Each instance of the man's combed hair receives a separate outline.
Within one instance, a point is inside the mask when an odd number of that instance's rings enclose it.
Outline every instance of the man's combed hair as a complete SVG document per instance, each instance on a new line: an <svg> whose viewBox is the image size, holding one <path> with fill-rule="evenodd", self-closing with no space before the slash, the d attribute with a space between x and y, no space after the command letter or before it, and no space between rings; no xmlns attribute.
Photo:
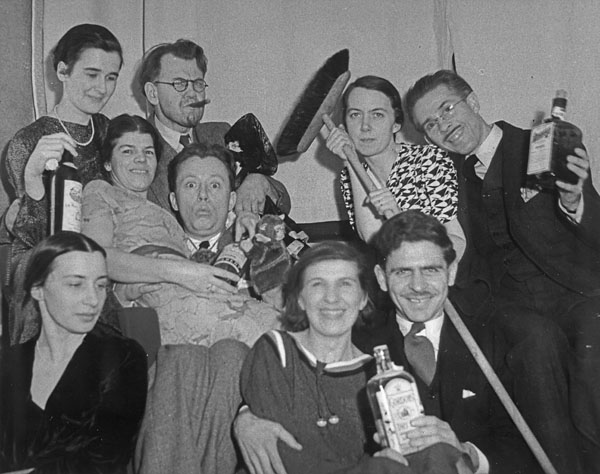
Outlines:
<svg viewBox="0 0 600 474"><path fill-rule="evenodd" d="M145 53L140 69L138 77L140 87L145 96L144 86L148 82L154 82L158 77L161 71L161 60L164 55L171 54L178 58L185 60L195 60L200 71L205 75L207 70L207 59L205 54L203 48L192 41L185 39L180 39L173 43L163 43L156 45Z"/></svg>
<svg viewBox="0 0 600 474"><path fill-rule="evenodd" d="M417 102L425 95L439 86L444 85L461 97L465 97L473 91L471 87L463 78L453 71L449 70L439 70L436 72L425 76L419 79L407 92L405 100L405 106L411 121L418 131L423 132L422 124L416 123L414 116L414 108Z"/></svg>
<svg viewBox="0 0 600 474"><path fill-rule="evenodd" d="M197 157L202 159L208 157L214 157L223 163L226 167L231 191L235 190L235 161L230 151L223 146L218 144L210 144L201 142L192 144L187 146L180 152L176 155L168 165L168 183L170 192L175 192L177 177L180 166L190 158Z"/></svg>
<svg viewBox="0 0 600 474"><path fill-rule="evenodd" d="M386 221L375 235L372 242L376 252L377 263L383 268L385 268L386 261L393 251L399 249L404 242L420 242L425 241L433 243L442 249L444 259L449 266L456 258L456 253L454 249L445 227L436 218L415 210L408 210L397 215Z"/></svg>

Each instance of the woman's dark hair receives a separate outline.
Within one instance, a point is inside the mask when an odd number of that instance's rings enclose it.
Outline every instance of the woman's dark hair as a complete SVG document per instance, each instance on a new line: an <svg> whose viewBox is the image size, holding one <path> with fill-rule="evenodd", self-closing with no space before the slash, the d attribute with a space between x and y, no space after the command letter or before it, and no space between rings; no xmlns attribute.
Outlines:
<svg viewBox="0 0 600 474"><path fill-rule="evenodd" d="M67 73L70 73L72 67L79 59L83 51L90 49L100 49L106 52L115 52L119 54L121 62L120 67L123 62L123 55L121 45L115 36L106 28L102 26L94 24L81 24L73 27L64 34L55 47L52 53L54 70L58 70L58 65L61 61L65 63L67 67Z"/></svg>
<svg viewBox="0 0 600 474"><path fill-rule="evenodd" d="M395 123L401 125L403 124L404 116L402 108L401 97L398 91L394 85L386 79L376 76L369 75L367 76L362 76L348 86L343 95L342 101L343 103L343 113L345 117L348 106L348 101L350 93L356 88L362 88L381 92L389 98L395 114Z"/></svg>
<svg viewBox="0 0 600 474"><path fill-rule="evenodd" d="M235 191L235 161L231 152L221 144L210 144L203 142L188 145L174 157L168 165L168 183L170 192L175 192L178 172L181 165L191 158L196 157L201 159L209 157L214 157L223 163L227 170L229 185L230 183L230 191Z"/></svg>
<svg viewBox="0 0 600 474"><path fill-rule="evenodd" d="M72 251L79 251L91 253L100 252L106 259L106 252L100 245L90 238L80 233L68 231L61 231L41 241L33 250L26 267L24 281L25 303L30 299L32 288L43 285L53 268L53 263L57 257Z"/></svg>
<svg viewBox="0 0 600 474"><path fill-rule="evenodd" d="M127 133L133 132L137 132L141 134L147 134L151 136L156 154L157 160L160 158L161 151L161 144L158 132L151 123L141 117L136 115L122 114L110 120L107 129L103 138L100 150L100 156L101 164L104 165L111 162L113 150L116 144L117 140Z"/></svg>
<svg viewBox="0 0 600 474"><path fill-rule="evenodd" d="M293 332L297 332L307 329L309 325L307 314L300 306L298 300L304 286L304 276L306 271L310 266L324 261L339 260L356 263L359 281L361 288L367 296L368 301L366 307L360 312L358 323L369 317L373 310L373 306L368 295L373 273L369 267L365 258L355 247L343 242L326 241L320 243L304 252L299 260L289 271L283 288L284 304L284 311L280 318L284 329Z"/></svg>

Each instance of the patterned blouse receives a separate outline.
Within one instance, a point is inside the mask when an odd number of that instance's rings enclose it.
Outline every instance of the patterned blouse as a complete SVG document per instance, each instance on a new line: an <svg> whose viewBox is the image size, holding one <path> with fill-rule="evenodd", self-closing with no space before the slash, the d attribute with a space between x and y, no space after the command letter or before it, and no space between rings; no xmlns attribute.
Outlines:
<svg viewBox="0 0 600 474"><path fill-rule="evenodd" d="M456 172L452 162L446 153L437 147L430 145L416 145L401 143L396 146L397 156L386 182L386 186L394 195L399 208L404 211L409 209L418 210L435 217L444 224L456 217L457 211L458 193ZM355 216L350 176L346 167L341 172L340 181L342 194L351 225L355 228ZM369 170L368 165L363 162L365 169Z"/></svg>

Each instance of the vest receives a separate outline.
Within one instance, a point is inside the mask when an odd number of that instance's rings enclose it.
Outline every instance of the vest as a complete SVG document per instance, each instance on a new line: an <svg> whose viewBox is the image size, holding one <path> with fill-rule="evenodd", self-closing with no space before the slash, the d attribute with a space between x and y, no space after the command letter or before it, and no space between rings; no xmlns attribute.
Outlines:
<svg viewBox="0 0 600 474"><path fill-rule="evenodd" d="M520 282L542 273L526 256L515 243L511 235L504 200L504 190L502 184L502 163L501 156L495 155L483 180L476 176L473 167L467 164L464 168L464 173L466 180L466 196L468 201L469 219L473 244L477 250L478 254L487 261L492 279L492 285L498 285L502 277L507 273Z"/></svg>

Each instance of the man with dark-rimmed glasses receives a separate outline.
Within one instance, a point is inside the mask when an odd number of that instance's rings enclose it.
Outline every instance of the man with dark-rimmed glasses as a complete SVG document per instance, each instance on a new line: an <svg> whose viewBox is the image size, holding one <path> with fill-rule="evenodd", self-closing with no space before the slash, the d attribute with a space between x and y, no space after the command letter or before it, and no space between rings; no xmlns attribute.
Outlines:
<svg viewBox="0 0 600 474"><path fill-rule="evenodd" d="M568 337L572 350L569 370L572 416L580 436L588 467L585 472L600 472L600 436L600 370L600 197L593 186L589 174L589 159L585 150L579 147L567 159L567 166L579 179L573 184L557 180L555 189L542 191L528 187L525 174L530 133L504 122L489 124L479 113L480 105L476 94L465 80L453 72L443 70L420 78L408 92L406 99L408 113L415 126L429 141L453 154L459 181L459 220L467 237L467 248L458 270L456 285L476 295L477 284L489 287L497 307L511 307L510 316L492 321L505 327L508 336L515 345L515 358L520 356L528 338L535 337L539 322L534 318L519 318L518 305L524 306L558 324ZM551 419L551 414L539 415L544 419ZM546 319L540 324L553 324Z"/></svg>
<svg viewBox="0 0 600 474"><path fill-rule="evenodd" d="M149 199L166 209L171 211L168 197L167 168L170 161L186 144L203 142L224 145L224 136L231 126L225 122L211 122L201 123L205 107L210 101L206 96L207 84L205 80L207 69L207 60L203 48L190 40L180 39L173 43L165 43L154 46L144 56L139 73L139 86L153 110L153 121L162 139L163 151L158 164L155 179L148 193ZM250 173L236 191L238 196L236 211L262 212L266 196L270 197L283 212L289 213L291 204L289 195L284 185L275 179L258 173Z"/></svg>

